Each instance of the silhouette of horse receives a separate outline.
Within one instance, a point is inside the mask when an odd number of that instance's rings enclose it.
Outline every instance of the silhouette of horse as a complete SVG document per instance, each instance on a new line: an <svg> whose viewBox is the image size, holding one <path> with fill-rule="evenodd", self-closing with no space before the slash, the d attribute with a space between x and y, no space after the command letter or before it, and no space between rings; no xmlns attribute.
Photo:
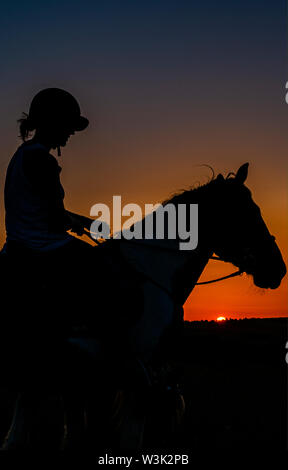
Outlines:
<svg viewBox="0 0 288 470"><path fill-rule="evenodd" d="M163 239L140 240L110 239L95 248L96 259L100 252L110 261L110 267L116 267L116 275L109 277L109 289L104 287L108 280L103 276L99 291L103 285L107 323L101 325L102 338L97 336L99 318L90 307L89 319L86 315L85 335L77 334L67 340L70 346L87 360L91 360L95 370L109 356L108 362L97 376L101 378L101 383L109 383L112 375L113 386L117 389L117 381L123 381L117 390L126 390L126 402L120 392L122 403L122 418L118 427L118 446L125 448L140 448L145 440L145 425L151 404L147 399L151 378L147 364L152 363L162 346L163 339L173 332L176 324L182 321L181 313L183 305L195 286L208 261L216 254L219 260L231 263L239 269L238 273L246 273L252 276L255 285L261 288L277 289L286 272L286 267L274 237L269 232L264 222L259 208L252 199L250 190L244 185L248 172L248 164L243 164L235 174L230 173L225 179L221 173L205 185L185 191L172 197L164 206L169 203L175 205L177 218L179 204L185 204L188 212L188 204L199 204L198 231L198 246L193 250L179 250L179 239L169 239L167 223ZM83 414L83 401L88 394L86 383L83 395L78 402L71 391L70 402L66 410L72 428L80 409ZM93 412L92 399L86 401L86 417L96 419L98 407ZM130 281L134 280L134 292L132 306L129 300L131 290L123 275L124 265ZM173 403L178 403L178 418L185 409L179 393ZM113 292L114 285L118 298L107 304L107 293ZM130 313L126 318L121 316L127 306ZM145 219L137 223L145 230ZM13 425L9 435L13 442ZM125 368L121 367L125 361L130 366ZM73 431L79 436L76 425ZM135 311L135 320L130 316ZM70 436L73 443L78 440Z"/></svg>

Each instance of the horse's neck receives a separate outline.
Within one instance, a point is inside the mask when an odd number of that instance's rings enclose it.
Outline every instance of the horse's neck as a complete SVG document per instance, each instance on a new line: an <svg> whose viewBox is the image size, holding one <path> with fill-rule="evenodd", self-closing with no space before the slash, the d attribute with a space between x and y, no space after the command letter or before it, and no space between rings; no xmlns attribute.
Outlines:
<svg viewBox="0 0 288 470"><path fill-rule="evenodd" d="M183 305L186 301L198 281L209 260L213 253L209 250L201 250L197 249L192 252L186 262L175 274L173 286L174 288L174 296L179 304Z"/></svg>
<svg viewBox="0 0 288 470"><path fill-rule="evenodd" d="M145 240L136 242L123 240L121 244L121 251L125 257L135 268L168 292L181 303L183 304L196 283L209 259L210 253L196 249L192 252L179 249L179 242L176 240Z"/></svg>
<svg viewBox="0 0 288 470"><path fill-rule="evenodd" d="M205 209L206 205L203 205L198 224L198 238L199 242L198 247L194 250L188 250L180 249L180 239L169 239L167 236L167 226L165 230L165 238L162 240L156 239L122 240L121 247L122 252L126 259L149 278L171 294L179 303L183 304L194 287L212 254L210 235L209 218ZM182 204L187 204L198 203L203 196L199 196L192 198L192 192L188 191L183 193L180 201L169 201L176 205L176 210L178 210L178 202ZM138 223L143 224L145 219Z"/></svg>
<svg viewBox="0 0 288 470"><path fill-rule="evenodd" d="M149 278L161 285L165 289L172 292L172 281L175 271L183 266L186 259L185 255L175 248L173 250L173 244L163 240L163 245L160 240L142 240L144 241L130 242L125 242L121 243L121 249L127 260L136 267L139 271L143 273Z"/></svg>

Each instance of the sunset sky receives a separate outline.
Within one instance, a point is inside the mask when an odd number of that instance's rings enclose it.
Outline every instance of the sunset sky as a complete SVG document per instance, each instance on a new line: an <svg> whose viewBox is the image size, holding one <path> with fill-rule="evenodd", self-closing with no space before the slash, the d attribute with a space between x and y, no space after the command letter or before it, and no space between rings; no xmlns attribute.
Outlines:
<svg viewBox="0 0 288 470"><path fill-rule="evenodd" d="M274 234L287 263L288 234L287 141L288 106L285 102L285 84L288 79L286 0L193 1L175 0L115 1L50 1L6 2L1 8L0 30L1 48L1 111L0 120L1 146L0 161L1 213L1 245L5 240L3 198L3 187L7 164L20 142L16 120L26 111L33 96L42 88L57 87L66 89L75 95L80 102L83 114L90 119L89 129L73 137L61 156L62 182L66 192L65 204L68 209L88 215L93 204L100 202L112 205L112 195L122 195L123 203L132 202L140 204L161 202L174 192L199 182L204 183L210 175L209 169L198 165L206 164L223 173L235 170L246 161L251 163L247 182L270 230ZM204 287L196 287L185 305L185 318L189 320L212 319L222 316L229 318L287 316L287 276L276 291L262 291L254 286L251 278L243 277ZM233 266L211 261L200 280L204 280L227 274L234 270Z"/></svg>

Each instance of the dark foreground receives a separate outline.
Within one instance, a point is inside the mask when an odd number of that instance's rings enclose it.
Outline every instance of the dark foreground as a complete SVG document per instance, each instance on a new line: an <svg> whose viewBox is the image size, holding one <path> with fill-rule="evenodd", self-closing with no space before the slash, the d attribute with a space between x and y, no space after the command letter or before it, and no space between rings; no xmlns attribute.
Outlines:
<svg viewBox="0 0 288 470"><path fill-rule="evenodd" d="M287 446L288 413L287 408L287 369L285 344L288 339L287 328L288 320L284 318L268 319L231 320L220 324L212 322L186 322L174 361L186 404L186 415L182 426L171 443L171 450L182 449L200 450L205 449L272 449L285 450ZM13 410L15 396L0 387L0 437L2 441L10 422Z"/></svg>
<svg viewBox="0 0 288 470"><path fill-rule="evenodd" d="M186 421L181 433L181 442L184 447L206 448L236 448L287 449L288 414L287 409L287 365L285 361L285 346L288 339L287 319L283 318L259 319L231 320L224 323L206 322L186 322L181 354L182 359L180 364L183 374L183 389L187 405Z"/></svg>

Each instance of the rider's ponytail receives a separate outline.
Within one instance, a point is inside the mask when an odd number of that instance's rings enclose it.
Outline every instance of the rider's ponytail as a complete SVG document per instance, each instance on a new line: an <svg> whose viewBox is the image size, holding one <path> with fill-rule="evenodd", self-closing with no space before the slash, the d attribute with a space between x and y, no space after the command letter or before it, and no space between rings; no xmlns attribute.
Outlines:
<svg viewBox="0 0 288 470"><path fill-rule="evenodd" d="M30 116L25 113L22 113L22 117L17 121L19 124L20 134L19 138L20 136L24 142L33 130L35 130L35 126L29 117Z"/></svg>

